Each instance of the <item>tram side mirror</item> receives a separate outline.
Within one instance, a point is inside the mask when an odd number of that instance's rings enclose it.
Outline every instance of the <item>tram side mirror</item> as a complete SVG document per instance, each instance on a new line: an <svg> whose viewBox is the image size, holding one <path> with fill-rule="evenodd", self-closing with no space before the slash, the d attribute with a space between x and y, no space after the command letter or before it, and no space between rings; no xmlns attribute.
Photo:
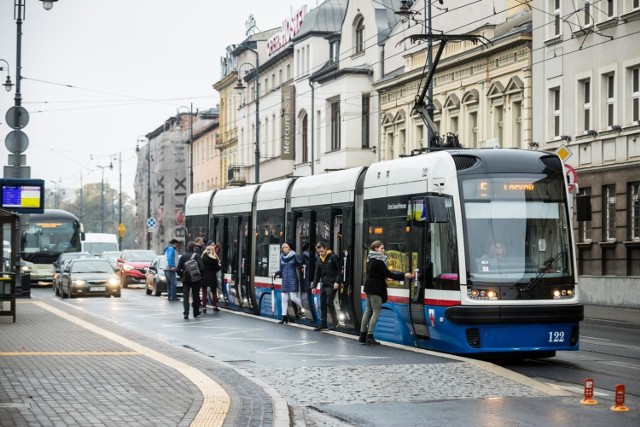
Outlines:
<svg viewBox="0 0 640 427"><path fill-rule="evenodd" d="M589 195L577 195L576 198L576 211L577 221L591 221L592 217L592 213L591 198Z"/></svg>
<svg viewBox="0 0 640 427"><path fill-rule="evenodd" d="M431 223L445 223L448 221L447 214L447 210L445 204L445 198L441 197L433 196L429 196L424 199L425 200L424 211L424 217L426 222Z"/></svg>

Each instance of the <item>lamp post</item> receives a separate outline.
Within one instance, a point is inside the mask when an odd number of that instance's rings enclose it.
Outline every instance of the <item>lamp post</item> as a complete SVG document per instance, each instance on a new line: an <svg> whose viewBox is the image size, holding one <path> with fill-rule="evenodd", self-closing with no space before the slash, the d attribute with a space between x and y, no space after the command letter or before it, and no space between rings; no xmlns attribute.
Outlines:
<svg viewBox="0 0 640 427"><path fill-rule="evenodd" d="M191 103L189 108L185 106L178 107L177 112L178 116L181 108L188 108L189 114L189 139L188 143L189 147L189 194L193 194L193 104Z"/></svg>
<svg viewBox="0 0 640 427"><path fill-rule="evenodd" d="M255 112L256 120L255 133L256 137L255 144L255 184L260 184L260 175L259 171L260 163L260 147L259 143L260 139L260 122L259 115L260 111L259 106L259 56L257 51L245 45L243 46L256 54L256 67L249 63L244 63L239 66L239 70L244 65L251 67L255 75ZM238 77L237 85L233 88L240 94L245 90L245 86L243 84L242 79Z"/></svg>
<svg viewBox="0 0 640 427"><path fill-rule="evenodd" d="M102 174L101 181L101 233L104 233L105 212L104 195L104 169L106 168L113 169L113 165L111 162L110 164L106 166L102 166L98 165L98 166L101 170Z"/></svg>
<svg viewBox="0 0 640 427"><path fill-rule="evenodd" d="M3 85L6 91L10 92L13 86L13 83L11 82L10 73L9 63L5 60L0 58L0 62L4 62L6 65L7 77L5 82ZM4 67L0 66L0 71L4 71Z"/></svg>
<svg viewBox="0 0 640 427"><path fill-rule="evenodd" d="M141 149L138 144L146 141L147 145L146 156L147 182L147 214L146 218L144 222L146 228L146 219L151 218L151 184L150 177L151 179L150 168L150 143L149 139L145 136L139 136L136 145L136 152L139 153ZM146 247L148 250L151 249L151 233L147 226L146 241Z"/></svg>
<svg viewBox="0 0 640 427"><path fill-rule="evenodd" d="M26 163L26 155L19 155L21 153L25 151L28 144L28 138L21 130L28 122L28 113L21 107L22 99L21 91L22 69L21 63L22 49L22 24L25 18L25 4L26 0L14 0L14 18L16 22L16 77L14 101L15 108L9 110L13 114L13 119L7 119L8 123L12 123L11 127L15 129L15 133L12 139L20 140L25 147L19 150L9 150L18 155L9 156L9 167L5 171L5 178L9 172L13 177L24 178L30 178L30 169L24 166ZM40 0L46 10L50 10L56 0ZM7 91L11 91L11 82L8 76L4 86Z"/></svg>
<svg viewBox="0 0 640 427"><path fill-rule="evenodd" d="M118 214L118 240L119 248L123 247L122 246L122 233L119 228L122 226L122 154L121 151L118 155L119 179L119 191Z"/></svg>

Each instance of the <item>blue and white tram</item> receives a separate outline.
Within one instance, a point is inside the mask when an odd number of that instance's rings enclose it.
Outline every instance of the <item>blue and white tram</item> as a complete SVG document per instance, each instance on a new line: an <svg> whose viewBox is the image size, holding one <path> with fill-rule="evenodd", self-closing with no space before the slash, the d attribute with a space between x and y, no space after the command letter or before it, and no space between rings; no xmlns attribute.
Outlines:
<svg viewBox="0 0 640 427"><path fill-rule="evenodd" d="M569 205L562 161L554 154L534 151L492 149L441 151L372 164L369 168L359 168L235 189L218 191L213 199L212 214L217 236L228 242L231 231L247 239L236 247L243 257L236 267L226 267L228 282L235 283L234 271L249 264L253 270L241 276L247 299L254 302L253 313L279 318L279 286L272 291L268 282L269 259L268 246L290 241L299 254L304 245L324 241L342 258L344 264L343 283L335 301L338 317L336 327L356 333L367 296L363 292L368 247L373 240L384 241L389 268L399 271L416 271L416 280L388 281L388 297L375 332L377 339L457 354L523 352L551 355L558 350L577 350L583 307L578 301L577 276ZM318 296L312 293L308 297L313 314L317 316ZM507 249L499 254L490 250L497 242ZM261 218L251 226L252 218ZM276 304L267 295L274 296Z"/></svg>
<svg viewBox="0 0 640 427"><path fill-rule="evenodd" d="M187 237L189 241L193 241L197 237L205 237L210 235L210 224L212 200L216 190L211 190L201 193L195 193L188 197L185 206L185 215L187 229L189 233Z"/></svg>

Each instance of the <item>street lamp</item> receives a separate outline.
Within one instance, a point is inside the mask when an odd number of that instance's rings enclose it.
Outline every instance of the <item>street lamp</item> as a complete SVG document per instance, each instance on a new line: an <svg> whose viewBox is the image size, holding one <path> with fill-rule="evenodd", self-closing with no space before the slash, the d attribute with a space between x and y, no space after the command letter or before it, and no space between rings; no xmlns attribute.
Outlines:
<svg viewBox="0 0 640 427"><path fill-rule="evenodd" d="M245 43L244 47L249 50L255 53L256 57L256 63L255 67L249 63L243 63L238 68L238 73L243 64L251 67L255 75L255 112L256 120L255 133L256 137L255 144L255 184L260 184L260 175L259 171L260 163L260 122L259 115L260 111L259 106L259 56L257 50L250 48ZM244 86L241 78L239 77L236 85L234 88L240 96L246 87Z"/></svg>
<svg viewBox="0 0 640 427"><path fill-rule="evenodd" d="M21 63L22 49L22 23L25 18L25 4L26 0L14 0L14 18L16 22L16 77L14 101L15 108L9 110L13 114L13 119L7 119L7 123L12 123L11 127L15 129L15 138L28 145L28 140L26 135L21 130L28 122L28 116L25 110L21 106L22 97L20 89L22 77L21 73L22 69ZM30 169L24 166L26 163L26 155L9 156L9 168L14 170L10 172L13 177L30 179ZM56 0L41 0L46 10L50 10ZM4 84L5 90L10 91L12 84L9 77ZM18 150L10 150L15 154L19 154L25 151L26 147L24 149ZM5 168L5 178L7 175L7 168Z"/></svg>
<svg viewBox="0 0 640 427"><path fill-rule="evenodd" d="M150 177L151 179L150 170L150 143L149 139L145 136L139 136L136 145L136 153L139 153L141 149L140 148L139 143L143 143L146 139L147 147L146 155L147 183L147 214L146 218L144 222L146 228L146 219L151 218L151 184ZM146 239L147 243L147 250L151 249L151 232L149 231L149 227L147 227Z"/></svg>
<svg viewBox="0 0 640 427"><path fill-rule="evenodd" d="M9 63L5 60L4 59L0 59L0 61L5 63L6 65L7 77L5 82L3 85L6 91L10 92L13 86L13 83L11 82L10 73ZM0 71L4 71L4 67L0 66Z"/></svg>
<svg viewBox="0 0 640 427"><path fill-rule="evenodd" d="M110 165L104 166L97 165L101 170L102 174L101 185L101 233L104 233L105 212L104 197L104 169L106 168L113 169L113 165L110 161Z"/></svg>
<svg viewBox="0 0 640 427"><path fill-rule="evenodd" d="M179 112L181 108L188 109L189 113L189 125L190 129L188 145L189 145L189 194L193 194L193 104L191 103L189 108L185 106L178 107L177 113L179 117Z"/></svg>

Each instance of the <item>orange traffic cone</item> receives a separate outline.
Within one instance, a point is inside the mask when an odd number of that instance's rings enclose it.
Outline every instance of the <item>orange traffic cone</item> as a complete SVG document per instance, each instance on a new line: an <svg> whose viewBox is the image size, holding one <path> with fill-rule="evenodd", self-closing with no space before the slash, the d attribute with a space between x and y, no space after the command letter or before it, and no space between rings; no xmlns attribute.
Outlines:
<svg viewBox="0 0 640 427"><path fill-rule="evenodd" d="M610 409L614 411L624 412L629 411L629 408L624 405L625 401L625 386L620 384L616 386L615 397L615 404Z"/></svg>
<svg viewBox="0 0 640 427"><path fill-rule="evenodd" d="M598 403L594 398L593 400L594 388L594 383L593 379L587 378L586 380L585 378L584 389L584 397L585 398L580 401L581 404L590 405L594 405Z"/></svg>

